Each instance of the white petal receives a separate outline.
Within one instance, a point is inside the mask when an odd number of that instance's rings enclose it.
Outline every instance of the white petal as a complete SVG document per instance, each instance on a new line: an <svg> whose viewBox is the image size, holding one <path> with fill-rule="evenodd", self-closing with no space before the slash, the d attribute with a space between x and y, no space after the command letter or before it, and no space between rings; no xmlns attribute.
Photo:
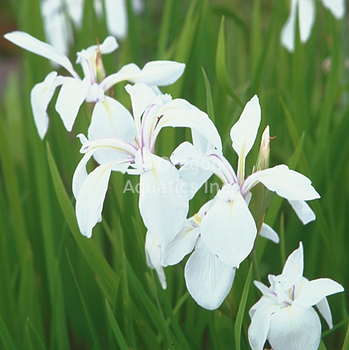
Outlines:
<svg viewBox="0 0 349 350"><path fill-rule="evenodd" d="M130 96L132 104L133 115L137 126L138 132L139 133L141 121L141 117L143 113L155 99L157 95L152 88L145 84L138 83L132 86L128 84L125 88Z"/></svg>
<svg viewBox="0 0 349 350"><path fill-rule="evenodd" d="M332 12L333 16L339 19L343 18L345 14L345 0L322 0L323 5L327 8Z"/></svg>
<svg viewBox="0 0 349 350"><path fill-rule="evenodd" d="M143 148L137 155L136 162L139 167L146 165L146 170L140 175L140 198L139 203L140 211L146 227L150 230L153 235L159 239L165 242L171 241L180 230L187 216L189 206L187 195L183 190L185 183L181 180L177 169L168 161L150 153L148 149Z"/></svg>
<svg viewBox="0 0 349 350"><path fill-rule="evenodd" d="M113 36L108 36L104 41L103 43L99 45L100 52L103 54L107 54L111 53L117 49L118 48L118 44L116 40Z"/></svg>
<svg viewBox="0 0 349 350"><path fill-rule="evenodd" d="M251 323L248 330L248 337L250 345L253 350L261 350L266 341L268 332L269 331L271 315L281 307L277 304L273 304L271 299L266 297L262 297L255 305L253 305L249 313L251 317Z"/></svg>
<svg viewBox="0 0 349 350"><path fill-rule="evenodd" d="M163 244L163 260L162 262L164 267L170 265L174 265L178 263L183 259L185 255L189 254L193 250L199 236L200 232L200 228L196 222L194 218L189 218L185 223L182 228L173 240Z"/></svg>
<svg viewBox="0 0 349 350"><path fill-rule="evenodd" d="M199 239L194 251L187 261L185 268L185 278L188 291L197 303L204 308L211 310L217 309L228 295L233 283L236 269L227 265L209 251L201 239Z"/></svg>
<svg viewBox="0 0 349 350"><path fill-rule="evenodd" d="M143 0L133 0L131 1L133 10L136 14L138 14L142 13L144 9L144 5Z"/></svg>
<svg viewBox="0 0 349 350"><path fill-rule="evenodd" d="M82 144L82 150L86 149L86 153L79 163L74 173L73 178L72 185L73 193L76 199L78 198L81 187L86 179L88 175L86 169L86 165L92 155L95 155L95 153L99 152L98 145L94 147L93 144L96 142L89 142L83 134L78 135ZM126 157L119 154L116 155L118 156L111 160L117 162L112 168L113 171L119 171L125 173L130 164L130 163L134 161L131 156Z"/></svg>
<svg viewBox="0 0 349 350"><path fill-rule="evenodd" d="M253 247L257 231L254 220L248 208L244 199L240 194L238 186L235 184L225 186L218 192L216 201L205 217L202 219L201 230L202 237L207 247L218 257L227 264L233 267L238 267L241 262L249 255Z"/></svg>
<svg viewBox="0 0 349 350"><path fill-rule="evenodd" d="M264 223L263 222L262 227L260 232L260 236L261 236L268 239L277 244L280 242L280 239L277 233L268 225Z"/></svg>
<svg viewBox="0 0 349 350"><path fill-rule="evenodd" d="M184 142L180 144L172 154L170 158L172 163L176 165L180 165L185 164L179 170L181 178L184 180L187 185L188 191L188 198L192 199L196 193L209 178L213 174L215 166L191 144L188 142Z"/></svg>
<svg viewBox="0 0 349 350"><path fill-rule="evenodd" d="M57 77L57 72L50 72L47 76L43 82L35 85L31 91L31 104L35 123L40 137L43 139L46 133L48 128L49 120L47 113L47 109L48 105L51 100L55 90L58 85L56 77Z"/></svg>
<svg viewBox="0 0 349 350"><path fill-rule="evenodd" d="M313 0L302 0L298 2L298 17L300 33L300 38L302 43L304 43L309 39L311 32L315 19L315 1Z"/></svg>
<svg viewBox="0 0 349 350"><path fill-rule="evenodd" d="M222 151L222 146L220 136L215 126L207 114L195 107L185 100L181 99L176 99L163 104L157 112L157 116L161 118L156 127L153 138L155 139L161 128L170 126L171 127L187 127L193 129L207 139L218 151Z"/></svg>
<svg viewBox="0 0 349 350"><path fill-rule="evenodd" d="M172 84L179 79L183 73L185 68L185 64L173 61L160 60L158 61L153 61L146 63L142 70L135 76L128 79L130 82L137 83L144 83L148 85L162 86L166 86Z"/></svg>
<svg viewBox="0 0 349 350"><path fill-rule="evenodd" d="M261 117L261 111L257 95L254 96L246 105L238 121L234 125L231 129L230 134L231 139L233 148L240 158L245 159L254 144L260 123Z"/></svg>
<svg viewBox="0 0 349 350"><path fill-rule="evenodd" d="M289 200L289 202L295 212L304 225L316 219L316 215L315 214L310 207L305 201L301 200L296 201L292 200Z"/></svg>
<svg viewBox="0 0 349 350"><path fill-rule="evenodd" d="M282 29L281 36L281 44L290 52L294 52L295 45L296 15L296 8L298 1L299 0L292 0L291 3L291 11L286 23Z"/></svg>
<svg viewBox="0 0 349 350"><path fill-rule="evenodd" d="M99 166L89 174L80 189L76 204L76 214L79 227L82 234L89 238L92 236L92 229L96 224L97 222L101 221L101 214L111 172L112 168L116 162L111 162Z"/></svg>
<svg viewBox="0 0 349 350"><path fill-rule="evenodd" d="M109 33L121 39L125 38L127 33L128 24L127 15L127 10L125 0L105 0L106 20Z"/></svg>
<svg viewBox="0 0 349 350"><path fill-rule="evenodd" d="M291 170L285 165L279 165L272 168L259 171L256 172L247 177L242 187L242 191L243 193L247 192L255 185L260 182L271 191L275 192L280 196L289 200L310 200L320 198L320 196L313 187L310 180L305 176L295 171Z"/></svg>
<svg viewBox="0 0 349 350"><path fill-rule="evenodd" d="M73 77L77 78L78 76L68 58L63 54L57 51L55 48L48 44L43 42L24 32L15 31L10 33L5 34L4 37L8 40L21 47L29 51L44 57L57 63L67 69L67 71L71 73Z"/></svg>
<svg viewBox="0 0 349 350"><path fill-rule="evenodd" d="M321 278L314 280L310 281L300 288L299 293L295 300L294 299L294 304L305 307L312 306L319 303L324 297L337 293L344 291L344 288L338 283L330 279L326 278Z"/></svg>
<svg viewBox="0 0 349 350"><path fill-rule="evenodd" d="M330 307L326 297L325 297L318 303L316 305L319 311L324 318L328 325L331 330L333 327L332 317Z"/></svg>
<svg viewBox="0 0 349 350"><path fill-rule="evenodd" d="M299 244L299 248L298 248L290 254L285 263L282 273L283 276L287 276L289 280L291 285L295 285L299 284L302 279L304 266L304 259L303 246L301 241Z"/></svg>
<svg viewBox="0 0 349 350"><path fill-rule="evenodd" d="M118 138L135 145L136 133L135 122L128 110L120 103L111 97L106 96L104 101L98 102L95 106L92 115L91 123L88 132L88 137L90 141L106 138L112 138L116 139ZM120 158L129 157L125 153L115 150L104 148L98 150L94 155L94 157L99 164L105 163Z"/></svg>
<svg viewBox="0 0 349 350"><path fill-rule="evenodd" d="M258 281L254 281L255 286L261 291L263 295L268 296L270 295L270 291L268 287L263 284L262 282Z"/></svg>
<svg viewBox="0 0 349 350"><path fill-rule="evenodd" d="M56 110L60 115L66 129L70 132L74 123L80 107L84 101L88 93L90 85L86 79L82 80L71 78L65 78L65 81L62 86L56 102Z"/></svg>
<svg viewBox="0 0 349 350"><path fill-rule="evenodd" d="M162 265L162 248L163 242L155 237L148 231L146 235L145 246L145 252L146 256L147 264L151 269L155 269L158 275L159 280L163 289L166 289L167 285L166 281L166 277Z"/></svg>
<svg viewBox="0 0 349 350"><path fill-rule="evenodd" d="M88 132L88 137L90 141L102 138L119 138L131 143L135 143L136 133L135 123L133 118L129 111L118 101L108 96L106 96L104 101L97 102L93 110L91 122Z"/></svg>
<svg viewBox="0 0 349 350"><path fill-rule="evenodd" d="M273 349L278 350L314 350L318 349L321 337L321 324L318 316L313 307L303 308L293 305L292 306L283 308L274 313L271 317L270 326L268 334L268 339Z"/></svg>
<svg viewBox="0 0 349 350"><path fill-rule="evenodd" d="M108 76L102 81L100 85L104 90L105 91L109 89L114 85L122 81L129 80L130 77L136 76L140 72L140 68L135 64L131 63L124 66L116 73L112 74Z"/></svg>
<svg viewBox="0 0 349 350"><path fill-rule="evenodd" d="M79 196L80 190L88 175L86 168L86 165L93 153L94 152L87 152L83 157L79 163L74 173L72 183L72 185L73 193L76 200Z"/></svg>
<svg viewBox="0 0 349 350"><path fill-rule="evenodd" d="M66 15L62 12L61 4L54 0L44 0L40 2L40 5L45 33L46 38L48 43L51 45L59 52L66 55L68 54L68 46L73 36L73 32L71 24Z"/></svg>
<svg viewBox="0 0 349 350"><path fill-rule="evenodd" d="M81 27L83 14L84 6L84 0L75 0L73 1L69 1L64 3L64 7L65 5L67 9L70 17L73 21L76 27L77 26L79 28Z"/></svg>

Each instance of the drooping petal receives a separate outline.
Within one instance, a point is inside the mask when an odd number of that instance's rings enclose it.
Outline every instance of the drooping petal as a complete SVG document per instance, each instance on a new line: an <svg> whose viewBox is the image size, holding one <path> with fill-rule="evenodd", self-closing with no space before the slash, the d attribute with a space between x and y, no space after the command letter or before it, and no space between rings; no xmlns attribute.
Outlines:
<svg viewBox="0 0 349 350"><path fill-rule="evenodd" d="M218 132L215 126L207 114L195 107L185 100L181 99L176 99L163 104L157 111L155 117L161 117L156 126L152 139L152 143L154 144L158 134L163 127L187 127L194 130L206 138L218 151L222 150L221 140Z"/></svg>
<svg viewBox="0 0 349 350"><path fill-rule="evenodd" d="M80 232L85 236L89 238L92 236L92 229L101 219L101 214L111 172L113 166L116 165L116 162L111 162L99 166L88 175L81 187L79 193L76 204L76 214Z"/></svg>
<svg viewBox="0 0 349 350"><path fill-rule="evenodd" d="M318 316L315 310L311 307L305 308L293 305L288 307L283 308L272 314L270 321L270 326L268 334L268 340L273 349L278 350L314 350L318 349L321 337L321 324Z"/></svg>
<svg viewBox="0 0 349 350"><path fill-rule="evenodd" d="M250 309L251 323L248 330L248 337L250 345L253 350L261 350L267 339L267 335L269 330L271 316L273 313L281 308L281 306L273 303L268 297L263 297Z"/></svg>
<svg viewBox="0 0 349 350"><path fill-rule="evenodd" d="M89 160L91 156L98 152L101 144L98 144L98 141L92 142L88 141L82 133L78 135L82 144L82 149L81 153L86 153L79 163L74 173L72 183L73 193L76 199L78 198L80 190L88 175L86 169L86 165ZM114 150L113 154L115 157L112 161L117 163L110 169L114 171L119 171L125 173L130 164L130 163L134 161L134 157L129 154ZM107 146L108 139L103 139L100 141L105 141L105 145L102 144L102 146ZM109 146L112 146L111 141L116 141L113 139L109 139ZM120 148L124 145L116 143L114 146L119 146Z"/></svg>
<svg viewBox="0 0 349 350"><path fill-rule="evenodd" d="M184 272L187 288L190 294L199 305L209 310L217 309L228 295L233 283L236 269L226 264L220 259L208 250L203 241L199 239L194 251L187 261Z"/></svg>
<svg viewBox="0 0 349 350"><path fill-rule="evenodd" d="M300 39L302 43L304 43L309 39L311 32L315 19L315 2L312 0L301 0L303 1L298 1L298 17L300 33Z"/></svg>
<svg viewBox="0 0 349 350"><path fill-rule="evenodd" d="M180 179L178 171L170 162L164 159L150 153L149 149L143 148L137 153L136 160L136 164L139 169L144 169L140 177L140 196L139 203L140 211L146 227L157 238L165 242L171 241L182 227L187 215L189 206L187 195L183 190L184 182Z"/></svg>
<svg viewBox="0 0 349 350"><path fill-rule="evenodd" d="M280 242L280 239L277 233L268 225L264 223L263 222L262 227L260 232L260 236L261 236L268 239L277 244Z"/></svg>
<svg viewBox="0 0 349 350"><path fill-rule="evenodd" d="M160 60L156 61L147 62L140 73L136 76L127 80L131 82L136 83L144 83L148 85L155 86L164 86L171 85L181 77L183 73L185 68L185 64L173 61Z"/></svg>
<svg viewBox="0 0 349 350"><path fill-rule="evenodd" d="M320 198L320 196L313 187L309 178L295 171L291 170L285 165L278 165L274 167L256 172L247 177L241 188L242 193L247 193L255 185L260 182L271 191L275 192L280 196L289 200L310 200Z"/></svg>
<svg viewBox="0 0 349 350"><path fill-rule="evenodd" d="M238 267L241 262L249 255L253 247L257 231L253 217L248 208L244 199L240 194L238 185L226 185L218 192L216 201L205 217L202 219L201 228L201 235L207 247L225 263L233 267Z"/></svg>
<svg viewBox="0 0 349 350"><path fill-rule="evenodd" d="M105 91L109 90L112 86L122 81L128 80L130 76L131 77L136 76L141 71L139 67L135 64L131 63L124 66L117 72L108 76L100 83L101 87L103 87L104 91Z"/></svg>
<svg viewBox="0 0 349 350"><path fill-rule="evenodd" d="M298 248L290 254L285 263L283 268L282 275L287 277L287 278L290 282L291 285L297 285L301 280L303 275L304 263L303 246L301 241L299 244L299 248Z"/></svg>
<svg viewBox="0 0 349 350"><path fill-rule="evenodd" d="M334 17L338 18L336 19L341 19L344 17L345 13L345 0L322 0L323 5L331 11Z"/></svg>
<svg viewBox="0 0 349 350"><path fill-rule="evenodd" d="M240 158L244 160L254 144L260 123L261 117L261 111L258 96L254 95L252 99L247 103L238 121L232 126L230 133L233 148Z"/></svg>
<svg viewBox="0 0 349 350"><path fill-rule="evenodd" d="M166 276L164 270L162 266L162 248L163 242L155 237L148 231L146 235L145 246L145 251L147 264L151 269L155 269L157 273L160 282L163 289L166 289L167 285L166 280Z"/></svg>
<svg viewBox="0 0 349 350"><path fill-rule="evenodd" d="M47 109L48 105L51 100L55 90L59 83L56 78L58 73L52 72L46 76L45 80L41 83L36 84L31 91L31 104L35 122L40 138L43 139L47 131L49 123L49 119L47 113Z"/></svg>
<svg viewBox="0 0 349 350"><path fill-rule="evenodd" d="M283 28L282 27L281 38L281 44L290 52L294 52L295 46L296 15L297 3L300 1L296 0L292 0L291 3L291 11L289 16Z"/></svg>
<svg viewBox="0 0 349 350"><path fill-rule="evenodd" d="M66 69L73 77L78 78L78 76L68 58L63 54L57 51L55 48L48 44L43 42L24 32L14 31L15 32L8 33L4 35L6 39L23 48L29 51L39 55L53 61L57 63Z"/></svg>
<svg viewBox="0 0 349 350"><path fill-rule="evenodd" d="M316 304L316 306L321 314L324 318L328 325L331 330L333 327L332 317L330 307L326 297Z"/></svg>
<svg viewBox="0 0 349 350"><path fill-rule="evenodd" d="M178 263L183 259L185 255L191 253L194 248L200 233L200 228L195 222L195 218L189 218L185 223L182 228L173 240L163 244L163 266L165 267L170 265L174 265Z"/></svg>
<svg viewBox="0 0 349 350"><path fill-rule="evenodd" d="M298 217L304 225L316 219L316 215L315 214L308 204L303 200L297 200L299 201L292 200L288 200L288 201L297 215Z"/></svg>
<svg viewBox="0 0 349 350"><path fill-rule="evenodd" d="M93 153L94 152L87 152L83 157L79 163L74 173L72 183L72 185L73 193L76 200L79 196L80 190L88 175L86 168L86 165Z"/></svg>
<svg viewBox="0 0 349 350"><path fill-rule="evenodd" d="M129 81L133 83L144 83L148 85L155 86L164 86L169 85L175 82L183 73L185 66L185 64L172 61L153 61L147 63L142 70L136 65L132 63L128 64L121 68L118 72L111 75L107 77L103 80L101 84L105 91L117 83L125 80Z"/></svg>
<svg viewBox="0 0 349 350"><path fill-rule="evenodd" d="M321 278L314 280L310 281L300 288L298 295L294 301L293 305L298 305L304 307L312 306L319 303L324 297L337 293L344 291L344 288L338 283L330 279L326 278Z"/></svg>
<svg viewBox="0 0 349 350"><path fill-rule="evenodd" d="M83 102L87 96L90 87L89 82L85 79L81 80L67 77L61 88L60 92L57 99L56 106L56 110L60 115L65 127L69 132L71 131L80 107Z"/></svg>

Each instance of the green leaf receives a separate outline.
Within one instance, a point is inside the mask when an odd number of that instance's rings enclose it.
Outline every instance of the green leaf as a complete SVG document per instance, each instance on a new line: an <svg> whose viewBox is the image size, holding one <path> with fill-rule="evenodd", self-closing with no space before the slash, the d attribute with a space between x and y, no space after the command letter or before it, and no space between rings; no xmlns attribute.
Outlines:
<svg viewBox="0 0 349 350"><path fill-rule="evenodd" d="M0 314L0 337L3 344L5 350L16 350L17 348L14 343L10 334Z"/></svg>
<svg viewBox="0 0 349 350"><path fill-rule="evenodd" d="M157 55L158 59L164 59L168 39L169 31L170 26L173 13L173 5L174 1L172 0L166 0L165 3L163 13L160 30L159 33L158 38L159 36L158 43L158 53Z"/></svg>
<svg viewBox="0 0 349 350"><path fill-rule="evenodd" d="M226 65L226 50L225 46L224 23L224 16L222 18L219 31L217 47L216 56L216 73L217 79L220 85L225 92L234 99L234 101L238 103L243 108L243 103L235 93L232 88L228 79L228 75Z"/></svg>
<svg viewBox="0 0 349 350"><path fill-rule="evenodd" d="M96 280L108 301L113 302L118 283L116 275L103 255L96 245L93 240L83 237L80 232L76 221L75 212L70 200L64 187L63 183L56 165L48 143L47 144L47 155L52 178L57 197L65 218L73 236L82 253L96 275Z"/></svg>
<svg viewBox="0 0 349 350"><path fill-rule="evenodd" d="M212 121L215 122L214 112L212 96L210 84L204 69L202 66L202 72L204 77L206 92L207 109L207 113Z"/></svg>
<svg viewBox="0 0 349 350"><path fill-rule="evenodd" d="M108 318L111 325L112 330L115 337L119 346L120 350L127 350L129 349L127 344L124 338L120 328L115 318L113 313L107 300L105 300L106 302L106 306Z"/></svg>
<svg viewBox="0 0 349 350"><path fill-rule="evenodd" d="M325 345L325 344L321 338L321 342L320 342L318 350L327 350L327 349Z"/></svg>
<svg viewBox="0 0 349 350"><path fill-rule="evenodd" d="M94 348L97 349L103 349L103 348L99 339L97 331L94 323L91 316L88 308L85 301L84 297L82 293L78 282L76 276L73 266L71 262L69 254L67 248L66 250L66 254L69 266L77 289L84 313L84 318L88 324L89 332L93 341Z"/></svg>
<svg viewBox="0 0 349 350"><path fill-rule="evenodd" d="M251 263L249 271L246 280L242 294L241 299L239 306L235 324L235 348L236 350L240 350L241 348L241 344L242 324L245 313L247 298L249 293L249 289L251 284L253 267L253 263Z"/></svg>
<svg viewBox="0 0 349 350"><path fill-rule="evenodd" d="M45 350L47 349L43 341L40 337L36 330L33 326L28 318L25 326L29 350Z"/></svg>
<svg viewBox="0 0 349 350"><path fill-rule="evenodd" d="M348 324L345 337L343 345L342 350L346 350L349 349L349 323L347 319L347 322Z"/></svg>

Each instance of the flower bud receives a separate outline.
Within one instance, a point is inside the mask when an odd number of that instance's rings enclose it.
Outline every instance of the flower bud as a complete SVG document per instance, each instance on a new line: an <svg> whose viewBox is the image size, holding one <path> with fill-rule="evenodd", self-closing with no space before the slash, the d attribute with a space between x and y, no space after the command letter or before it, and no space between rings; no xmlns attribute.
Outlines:
<svg viewBox="0 0 349 350"><path fill-rule="evenodd" d="M269 166L270 143L270 141L269 126L267 126L264 131L262 135L260 147L258 156L256 164L256 171L267 169Z"/></svg>

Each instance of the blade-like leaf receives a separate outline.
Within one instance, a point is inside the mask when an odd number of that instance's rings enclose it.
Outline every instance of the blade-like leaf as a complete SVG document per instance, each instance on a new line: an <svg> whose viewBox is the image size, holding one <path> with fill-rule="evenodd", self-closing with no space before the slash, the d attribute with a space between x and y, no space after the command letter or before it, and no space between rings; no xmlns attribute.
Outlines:
<svg viewBox="0 0 349 350"><path fill-rule="evenodd" d="M235 346L236 350L240 350L241 348L241 342L242 324L245 313L246 304L252 277L252 270L253 264L252 262L246 280L242 294L241 299L239 306L235 324Z"/></svg>
<svg viewBox="0 0 349 350"><path fill-rule="evenodd" d="M235 93L232 88L229 81L228 76L226 64L226 50L225 46L224 23L224 16L222 18L219 31L217 47L216 56L216 73L217 79L222 88L227 94L233 98L236 103L243 107L243 103Z"/></svg>

